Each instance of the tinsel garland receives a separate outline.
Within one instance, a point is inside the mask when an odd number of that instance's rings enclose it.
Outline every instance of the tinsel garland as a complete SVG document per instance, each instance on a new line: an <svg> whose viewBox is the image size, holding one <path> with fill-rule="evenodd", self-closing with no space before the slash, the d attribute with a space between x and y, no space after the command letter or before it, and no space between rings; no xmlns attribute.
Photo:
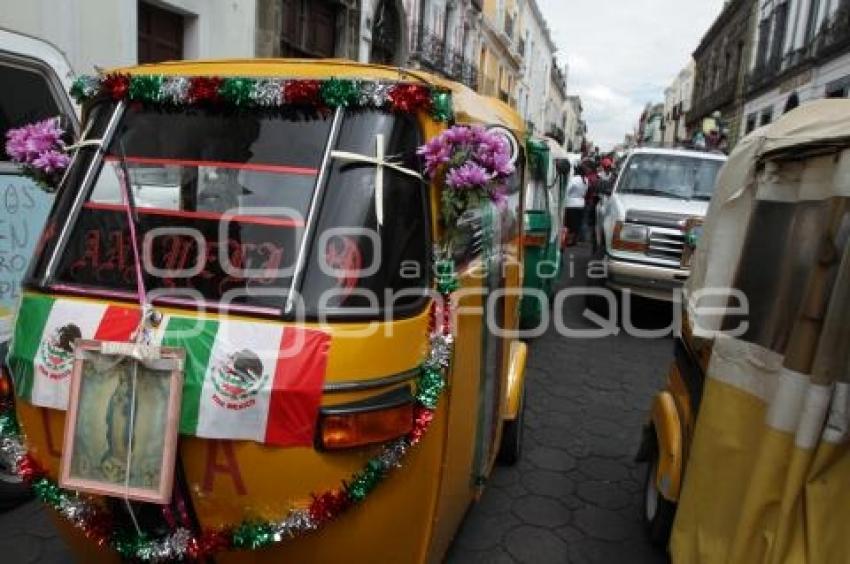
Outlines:
<svg viewBox="0 0 850 564"><path fill-rule="evenodd" d="M240 108L272 108L286 106L312 107L318 109L331 109L339 107L384 109L404 113L428 112L437 122L451 122L454 117L451 92L443 88L412 83L373 81L354 79L329 78L322 80L200 76L188 77L112 73L95 77L82 75L73 82L70 93L80 105L99 97L173 106L200 104L223 105Z"/></svg>
<svg viewBox="0 0 850 564"><path fill-rule="evenodd" d="M451 294L457 287L455 268L449 259L441 257L435 263L438 290L443 298L433 305L429 342L429 350L421 367L416 386L413 427L407 435L384 445L379 454L367 462L363 468L338 487L313 495L307 504L293 508L279 521L246 521L229 528L202 531L197 535L183 527L173 527L169 534L155 538L135 530L117 530L109 513L91 499L61 488L46 473L27 451L11 403L0 402L0 459L30 485L39 500L52 508L99 546L111 547L125 559L149 562L166 562L189 559L198 560L224 550L261 548L314 531L336 518L349 508L364 501L391 471L399 467L407 452L421 441L433 420L438 401L445 387L444 374L451 361L453 340ZM240 87L232 85L231 97Z"/></svg>

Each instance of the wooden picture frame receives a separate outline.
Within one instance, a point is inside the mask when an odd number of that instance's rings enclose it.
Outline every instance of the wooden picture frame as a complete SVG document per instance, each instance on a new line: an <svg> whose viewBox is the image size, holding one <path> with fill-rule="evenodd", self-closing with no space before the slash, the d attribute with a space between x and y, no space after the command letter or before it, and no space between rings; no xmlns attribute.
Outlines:
<svg viewBox="0 0 850 564"><path fill-rule="evenodd" d="M66 416L60 474L60 485L65 488L96 494L160 504L170 503L173 484L185 358L185 350L179 348L142 346L134 343L123 343L78 339L75 343L75 354L70 386L69 405Z"/></svg>

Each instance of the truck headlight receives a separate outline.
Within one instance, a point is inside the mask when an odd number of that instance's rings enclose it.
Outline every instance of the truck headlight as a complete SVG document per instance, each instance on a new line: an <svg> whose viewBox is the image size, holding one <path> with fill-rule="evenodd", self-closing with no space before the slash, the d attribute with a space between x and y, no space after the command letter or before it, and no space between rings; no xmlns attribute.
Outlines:
<svg viewBox="0 0 850 564"><path fill-rule="evenodd" d="M621 222L616 222L614 230L612 244L612 249L622 250L632 252L646 252L648 248L649 238L649 227Z"/></svg>

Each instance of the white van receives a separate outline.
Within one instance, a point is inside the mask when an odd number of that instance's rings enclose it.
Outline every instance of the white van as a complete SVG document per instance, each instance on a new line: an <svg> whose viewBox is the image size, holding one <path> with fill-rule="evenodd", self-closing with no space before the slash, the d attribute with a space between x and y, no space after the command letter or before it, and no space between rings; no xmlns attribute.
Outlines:
<svg viewBox="0 0 850 564"><path fill-rule="evenodd" d="M20 167L10 161L5 151L6 131L28 123L60 115L63 125L69 132L69 139L75 137L78 129L78 111L68 94L73 77L69 63L56 47L44 41L0 28L0 140L0 357L4 357L21 291L20 285L53 201L53 196L45 192L27 177L22 175ZM0 466L0 510L13 506L25 493L20 481Z"/></svg>

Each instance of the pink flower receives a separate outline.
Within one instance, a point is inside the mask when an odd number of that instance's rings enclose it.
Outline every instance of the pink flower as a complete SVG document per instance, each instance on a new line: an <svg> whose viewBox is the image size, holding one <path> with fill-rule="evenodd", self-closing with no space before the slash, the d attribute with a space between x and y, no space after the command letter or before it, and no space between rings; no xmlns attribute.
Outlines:
<svg viewBox="0 0 850 564"><path fill-rule="evenodd" d="M60 149L65 145L61 140L63 133L58 118L50 118L45 120L7 131L6 151L12 160L25 164L31 164L43 154L48 151L55 151ZM49 162L58 162L53 156Z"/></svg>
<svg viewBox="0 0 850 564"><path fill-rule="evenodd" d="M476 188L483 187L492 179L492 175L488 173L485 169L476 163L472 162L467 162L461 166L450 170L447 175L446 180L447 186L456 189Z"/></svg>
<svg viewBox="0 0 850 564"><path fill-rule="evenodd" d="M70 161L69 157L65 153L50 149L43 152L36 158L31 163L32 166L48 174L55 172L64 170L69 165Z"/></svg>

